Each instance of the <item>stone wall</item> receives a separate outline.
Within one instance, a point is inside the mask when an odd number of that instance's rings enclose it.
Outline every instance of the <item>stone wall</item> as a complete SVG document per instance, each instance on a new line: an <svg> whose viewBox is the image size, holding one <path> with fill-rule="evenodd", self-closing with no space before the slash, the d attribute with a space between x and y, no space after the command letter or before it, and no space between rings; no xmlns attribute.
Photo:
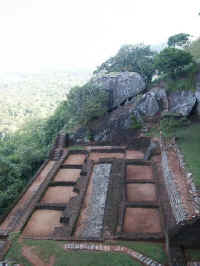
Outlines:
<svg viewBox="0 0 200 266"><path fill-rule="evenodd" d="M167 151L164 141L165 140L161 140L161 148L162 160L161 165L162 163L162 168L165 185L167 191L171 209L177 225L187 219L187 213L185 208L184 208L180 194L180 193L177 188L175 181L175 178L173 173L169 166L168 162L168 158Z"/></svg>

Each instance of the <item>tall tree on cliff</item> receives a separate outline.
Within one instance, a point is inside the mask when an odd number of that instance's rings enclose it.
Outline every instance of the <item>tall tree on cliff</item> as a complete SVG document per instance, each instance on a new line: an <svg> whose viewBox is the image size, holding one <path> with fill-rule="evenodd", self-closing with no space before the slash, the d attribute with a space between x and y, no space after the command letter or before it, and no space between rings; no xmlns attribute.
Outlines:
<svg viewBox="0 0 200 266"><path fill-rule="evenodd" d="M148 85L151 81L153 75L155 71L153 61L155 54L150 48L150 46L148 46L141 44L137 44L139 45L125 45L120 48L118 52L115 56L110 58L99 66L95 72L96 73L97 73L103 70L107 72L107 73L112 72L118 72L129 71L136 72L142 75Z"/></svg>

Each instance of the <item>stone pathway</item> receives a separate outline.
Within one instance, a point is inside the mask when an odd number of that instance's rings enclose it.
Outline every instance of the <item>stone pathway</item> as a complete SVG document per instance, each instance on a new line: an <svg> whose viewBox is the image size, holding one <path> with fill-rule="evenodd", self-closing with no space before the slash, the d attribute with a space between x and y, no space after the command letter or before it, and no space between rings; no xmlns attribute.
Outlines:
<svg viewBox="0 0 200 266"><path fill-rule="evenodd" d="M121 246L117 245L106 245L94 243L82 243L70 242L64 245L64 247L65 250L85 250L94 251L113 252L117 252L124 253L128 255L142 263L143 265L150 266L163 266L163 265L152 259L140 253L126 247Z"/></svg>

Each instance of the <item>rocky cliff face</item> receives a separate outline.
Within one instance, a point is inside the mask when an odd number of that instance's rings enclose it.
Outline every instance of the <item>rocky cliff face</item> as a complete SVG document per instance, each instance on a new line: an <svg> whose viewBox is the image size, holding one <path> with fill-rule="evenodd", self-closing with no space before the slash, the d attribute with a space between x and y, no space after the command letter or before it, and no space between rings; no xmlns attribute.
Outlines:
<svg viewBox="0 0 200 266"><path fill-rule="evenodd" d="M104 90L108 91L110 96L110 99L108 108L110 109L114 108L118 106L122 103L129 98L133 97L144 92L146 86L144 81L140 74L133 72L114 72L116 73L112 73L106 74L104 73L100 73L96 75L91 79L90 84Z"/></svg>
<svg viewBox="0 0 200 266"><path fill-rule="evenodd" d="M145 93L145 84L141 76L137 73L125 72L121 73L105 74L94 77L91 82L96 86L98 86L102 89L109 91L111 100L109 106L109 111L104 117L92 122L90 126L90 132L95 140L100 142L113 141L113 139L120 138L124 131L125 130L133 129L136 122L144 123L146 120L153 119L160 116L165 113L171 113L183 116L189 116L196 104L200 111L200 75L199 77L199 81L196 92L190 91L183 91L167 92L165 88L155 87ZM88 130L82 128L75 133L74 138L77 142L86 141L88 132Z"/></svg>

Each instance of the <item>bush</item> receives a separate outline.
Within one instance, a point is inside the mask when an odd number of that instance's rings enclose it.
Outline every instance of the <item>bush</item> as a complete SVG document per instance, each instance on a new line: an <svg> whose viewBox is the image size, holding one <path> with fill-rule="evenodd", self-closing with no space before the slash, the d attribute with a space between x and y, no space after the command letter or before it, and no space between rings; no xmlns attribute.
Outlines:
<svg viewBox="0 0 200 266"><path fill-rule="evenodd" d="M125 45L120 48L118 52L115 56L110 58L98 67L95 73L97 73L103 70L109 73L112 72L121 72L128 71L135 72L139 73L143 77L147 84L147 85L151 83L152 77L155 73L155 69L153 61L155 54L150 48L150 46L146 46L142 44L137 44L139 45Z"/></svg>
<svg viewBox="0 0 200 266"><path fill-rule="evenodd" d="M74 130L72 129L78 127L82 126L87 127L89 126L89 122L95 118L99 117L104 115L107 110L108 106L108 92L105 92L107 91L100 89L102 88L91 86L88 82L85 86L72 88L68 96L67 104L66 107L66 111L68 115L69 119L68 118L68 123L66 126L68 130Z"/></svg>
<svg viewBox="0 0 200 266"><path fill-rule="evenodd" d="M183 50L178 49L174 48L166 48L159 53L155 58L155 66L160 73L163 73L168 75L171 79L175 80L184 70L184 68L188 66L193 62L191 54Z"/></svg>
<svg viewBox="0 0 200 266"><path fill-rule="evenodd" d="M174 114L175 115L171 114L167 116L164 116L160 121L160 131L162 131L163 135L167 137L170 137L175 136L176 132L176 129L186 126L188 126L190 124L189 120L186 119L188 118L178 116Z"/></svg>

